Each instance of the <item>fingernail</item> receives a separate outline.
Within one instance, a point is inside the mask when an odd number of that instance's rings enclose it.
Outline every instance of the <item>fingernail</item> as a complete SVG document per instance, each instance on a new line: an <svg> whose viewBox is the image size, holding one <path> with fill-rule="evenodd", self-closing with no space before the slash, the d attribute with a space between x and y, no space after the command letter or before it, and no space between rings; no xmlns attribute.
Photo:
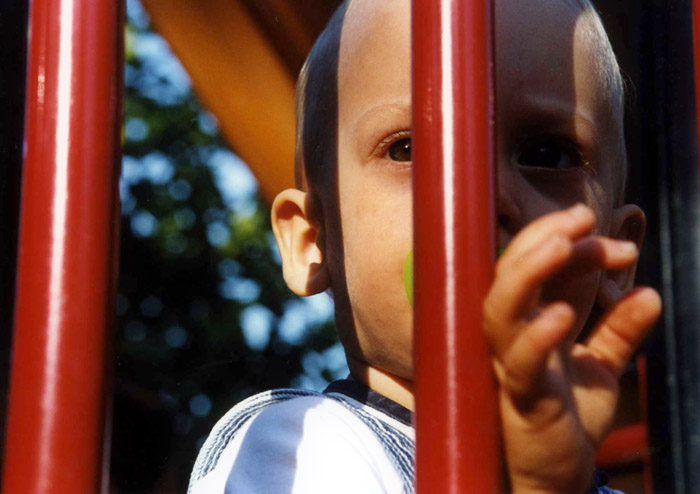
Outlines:
<svg viewBox="0 0 700 494"><path fill-rule="evenodd" d="M635 256L638 255L638 249L635 243L630 241L624 241L620 243L619 249L621 253L631 256Z"/></svg>
<svg viewBox="0 0 700 494"><path fill-rule="evenodd" d="M574 206L571 210L571 214L575 216L576 218L581 219L588 217L589 213L589 208L583 204L579 203Z"/></svg>

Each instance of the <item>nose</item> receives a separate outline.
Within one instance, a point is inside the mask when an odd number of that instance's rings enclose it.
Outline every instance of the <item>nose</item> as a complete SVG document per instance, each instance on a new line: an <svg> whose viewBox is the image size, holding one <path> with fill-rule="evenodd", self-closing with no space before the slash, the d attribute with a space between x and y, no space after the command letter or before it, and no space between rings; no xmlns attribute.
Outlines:
<svg viewBox="0 0 700 494"><path fill-rule="evenodd" d="M497 223L499 228L499 232L504 231L508 236L512 236L519 231L522 226L522 211L517 199L518 181L522 180L517 171L511 169L507 166L498 166L496 179L497 185L496 203Z"/></svg>

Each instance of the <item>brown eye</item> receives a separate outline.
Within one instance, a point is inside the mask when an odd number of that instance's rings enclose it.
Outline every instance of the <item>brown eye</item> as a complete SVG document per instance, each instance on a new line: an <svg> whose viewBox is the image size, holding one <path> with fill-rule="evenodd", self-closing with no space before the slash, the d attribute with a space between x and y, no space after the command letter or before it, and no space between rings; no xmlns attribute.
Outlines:
<svg viewBox="0 0 700 494"><path fill-rule="evenodd" d="M388 156L392 161L403 162L409 162L412 160L411 145L411 138L403 138L398 140L391 144L388 150Z"/></svg>
<svg viewBox="0 0 700 494"><path fill-rule="evenodd" d="M575 167L580 163L576 152L555 141L548 141L546 140L533 143L525 148L518 157L518 163L522 166L555 169L561 169Z"/></svg>

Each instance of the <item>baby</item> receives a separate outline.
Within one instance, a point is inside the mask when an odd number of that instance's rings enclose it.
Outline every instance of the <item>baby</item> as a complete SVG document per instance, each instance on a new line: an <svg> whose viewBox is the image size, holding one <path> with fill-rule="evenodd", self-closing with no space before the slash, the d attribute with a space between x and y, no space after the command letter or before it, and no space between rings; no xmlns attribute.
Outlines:
<svg viewBox="0 0 700 494"><path fill-rule="evenodd" d="M624 92L620 72L601 22L592 6L585 0L495 0L497 208L498 245L505 250L497 263L495 279L484 303L484 326L493 351L508 479L511 492L568 493L608 490L593 483L594 454L610 427L617 403L619 374L661 312L660 298L651 288L631 289L646 220L639 207L624 203L626 160L623 128ZM332 384L323 394L288 390L266 392L238 405L220 421L201 450L191 481L191 492L290 493L388 493L412 491L413 465L412 309L402 284L403 263L412 246L410 0L351 0L342 5L314 47L301 74L298 88L297 187L280 193L272 207L273 227L283 262L284 277L292 292L305 296L329 290L334 299L337 329L352 376ZM574 343L596 303L607 312L600 321L591 321L592 331L585 343Z"/></svg>

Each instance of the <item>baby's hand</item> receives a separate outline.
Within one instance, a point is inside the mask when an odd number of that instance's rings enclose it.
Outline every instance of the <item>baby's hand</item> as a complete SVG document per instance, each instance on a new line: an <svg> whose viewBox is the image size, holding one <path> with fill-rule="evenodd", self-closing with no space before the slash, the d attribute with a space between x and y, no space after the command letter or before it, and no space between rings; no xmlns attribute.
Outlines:
<svg viewBox="0 0 700 494"><path fill-rule="evenodd" d="M494 367L498 382L501 421L512 492L565 493L585 493L592 483L595 451L611 427L618 396L618 379L622 370L660 314L661 302L657 293L651 288L637 288L626 294L607 312L585 343L570 343L577 316L569 303L558 301L547 304L541 298L542 286L564 270L579 276L596 271L623 269L637 261L638 251L632 243L587 235L595 226L595 215L590 209L579 205L567 210L545 215L525 227L512 241L497 264L494 282L484 304L484 326L494 353Z"/></svg>

